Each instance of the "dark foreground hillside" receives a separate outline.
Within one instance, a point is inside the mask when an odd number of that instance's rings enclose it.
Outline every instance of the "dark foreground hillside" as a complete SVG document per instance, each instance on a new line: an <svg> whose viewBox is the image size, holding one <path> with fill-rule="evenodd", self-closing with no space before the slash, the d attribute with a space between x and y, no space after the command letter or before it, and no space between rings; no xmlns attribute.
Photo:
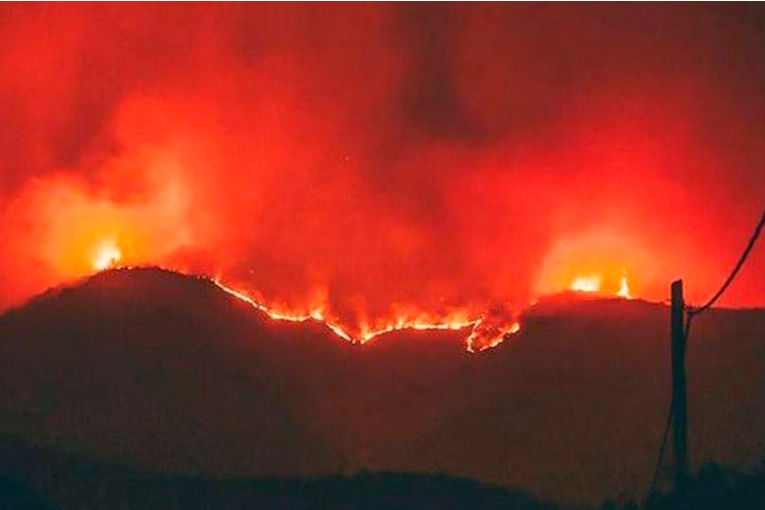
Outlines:
<svg viewBox="0 0 765 510"><path fill-rule="evenodd" d="M561 507L536 501L523 492L483 484L470 480L446 476L397 473L361 473L350 476L339 475L310 478L277 478L254 480L170 476L144 472L118 465L95 461L79 456L33 447L6 438L0 441L0 509L28 510L59 509L103 509L124 508L140 510L251 509L419 509L428 508L451 509L488 509L555 510Z"/></svg>
<svg viewBox="0 0 765 510"><path fill-rule="evenodd" d="M440 509L573 510L574 507L541 502L522 491L484 484L472 480L441 475L402 473L362 473L306 478L222 479L178 476L141 471L119 464L102 462L82 456L30 445L16 439L0 437L0 509L27 510L111 509L116 508L148 510L317 509ZM680 505L672 494L661 494L642 507L652 510L692 509L697 510L758 510L765 507L765 468L748 473L707 464L692 482L688 506ZM636 503L606 501L597 507L603 510L635 510Z"/></svg>
<svg viewBox="0 0 765 510"><path fill-rule="evenodd" d="M652 473L670 392L667 307L637 301L560 299L539 304L522 319L522 331L496 348L477 355L464 352L461 332L401 332L378 338L365 347L351 346L317 323L296 324L272 321L208 282L154 269L108 271L71 288L52 292L0 318L0 434L29 444L170 477L263 479L278 476L309 478L360 471L438 473L527 490L536 497L568 504L599 505L605 498L643 498ZM714 461L740 470L755 466L765 458L765 313L761 310L715 310L697 319L688 349L690 449L695 468Z"/></svg>

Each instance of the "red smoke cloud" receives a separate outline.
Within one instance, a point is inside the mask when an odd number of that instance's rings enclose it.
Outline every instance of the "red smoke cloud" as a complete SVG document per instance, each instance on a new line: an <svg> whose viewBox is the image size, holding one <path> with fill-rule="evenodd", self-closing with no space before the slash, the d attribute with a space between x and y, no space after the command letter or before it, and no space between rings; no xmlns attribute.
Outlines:
<svg viewBox="0 0 765 510"><path fill-rule="evenodd" d="M0 305L10 305L52 286L91 272L100 246L117 244L124 264L157 264L216 277L269 303L300 310L318 306L351 329L365 329L401 316L441 318L465 313L474 318L495 309L510 317L539 295L567 288L576 277L596 273L614 292L625 273L635 296L663 300L671 278L685 277L691 302L703 300L721 281L742 248L765 197L765 67L761 62L763 10L757 6L559 5L8 5L0 8L0 233ZM723 303L732 306L765 305L765 255L759 250Z"/></svg>

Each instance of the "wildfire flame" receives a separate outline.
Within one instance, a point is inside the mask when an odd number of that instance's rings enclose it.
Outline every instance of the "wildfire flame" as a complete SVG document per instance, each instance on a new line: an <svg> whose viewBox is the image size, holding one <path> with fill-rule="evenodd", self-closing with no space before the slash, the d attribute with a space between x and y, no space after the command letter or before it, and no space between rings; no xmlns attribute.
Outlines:
<svg viewBox="0 0 765 510"><path fill-rule="evenodd" d="M592 293L599 292L601 283L600 277L594 276L587 276L583 277L579 277L575 278L570 287L570 290L577 292L583 292Z"/></svg>
<svg viewBox="0 0 765 510"><path fill-rule="evenodd" d="M116 266L122 258L122 252L114 241L110 240L100 244L96 251L92 262L92 266L95 271L102 271Z"/></svg>
<svg viewBox="0 0 765 510"><path fill-rule="evenodd" d="M620 282L620 287L616 294L618 296L627 299L632 299L626 275L622 275Z"/></svg>
<svg viewBox="0 0 765 510"><path fill-rule="evenodd" d="M222 270L227 288L277 320L321 322L345 340L362 343L383 334L404 329L459 330L474 351L508 338L516 314L534 300L561 294L560 303L590 297L661 300L678 267L693 277L692 302L711 294L729 269L727 256L749 232L745 221L717 221L731 211L759 210L765 172L732 162L755 161L765 124L746 121L751 111L765 110L765 100L751 78L765 75L765 66L740 57L741 48L765 44L765 31L752 31L742 15L725 12L724 24L708 22L720 12L599 11L594 35L586 12L544 13L528 34L525 9L479 9L462 12L399 11L397 6L323 10L275 6L243 10L239 6L149 9L127 6L115 9L41 6L0 11L0 99L5 123L22 135L2 137L0 150L0 312L23 303L41 291L118 266L149 264L212 278ZM725 300L728 306L762 306L765 269L761 266ZM656 26L689 24L682 37L669 37ZM571 62L565 81L557 80L552 62ZM685 187L677 178L694 170L704 177ZM166 30L180 19L184 24L182 40ZM683 71L646 76L646 69L672 70L681 64ZM326 299L314 299L312 286L327 287ZM461 18L455 26L431 18L443 16ZM488 311L497 302L507 304L509 311ZM518 111L528 122L509 122ZM470 46L480 35L481 51Z"/></svg>
<svg viewBox="0 0 765 510"><path fill-rule="evenodd" d="M576 277L572 282L569 288L571 291L585 293L600 293L609 294L613 292L613 294L619 297L627 299L632 299L632 297L629 286L628 280L626 275L622 275L619 281L619 288L614 293L613 288L607 288L605 293L602 284L602 278L599 276L594 276L584 276Z"/></svg>
<svg viewBox="0 0 765 510"><path fill-rule="evenodd" d="M328 318L321 306L305 312L293 311L277 306L268 306L253 299L248 293L231 288L217 278L211 280L218 288L266 314L274 320L301 322L315 320L323 323L338 336L352 343L364 344L379 336L396 331L409 330L449 330L456 331L470 328L471 332L466 341L466 349L471 352L477 352L497 346L508 336L520 331L520 324L516 321L505 327L495 327L488 333L482 330L484 317L470 318L466 312L455 312L441 319L436 319L423 314L417 317L399 317L385 324L377 323L372 327L367 323L361 323L357 332L352 333L337 322Z"/></svg>

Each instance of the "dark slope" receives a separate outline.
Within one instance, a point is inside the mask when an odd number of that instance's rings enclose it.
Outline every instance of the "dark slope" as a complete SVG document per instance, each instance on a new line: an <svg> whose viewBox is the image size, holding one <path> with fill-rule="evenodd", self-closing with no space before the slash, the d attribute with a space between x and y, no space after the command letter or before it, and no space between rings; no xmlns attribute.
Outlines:
<svg viewBox="0 0 765 510"><path fill-rule="evenodd" d="M474 356L463 351L461 332L401 332L379 338L363 348L351 346L316 323L297 324L271 321L208 282L157 270L144 269L105 272L76 287L50 294L0 318L0 431L36 442L175 473L252 476L351 472L361 469L444 473L526 488L548 499L593 503L620 492L641 496L652 470L669 395L668 314L665 307L636 301L577 300L566 297L541 303L524 317L522 332L494 349ZM696 320L688 352L692 455L695 465L711 460L744 467L765 459L765 337L764 311L714 311Z"/></svg>
<svg viewBox="0 0 765 510"><path fill-rule="evenodd" d="M292 352L304 352L318 365L338 366L341 352L350 348L317 325L280 324L277 328L208 282L157 270L113 271L96 277L77 287L63 290L6 315L0 323L0 419L4 430L72 449L128 459L145 466L193 473L238 474L290 474L325 470L329 459L302 416L289 405L293 389L290 371L302 371L307 367L291 366Z"/></svg>
<svg viewBox="0 0 765 510"><path fill-rule="evenodd" d="M0 508L18 510L63 510L128 508L137 510L252 509L362 509L383 508L414 509L430 508L453 509L555 510L562 507L535 501L526 493L448 476L401 473L359 473L352 476L341 475L303 478L219 479L171 475L138 470L121 464L101 461L81 455L60 452L0 437Z"/></svg>

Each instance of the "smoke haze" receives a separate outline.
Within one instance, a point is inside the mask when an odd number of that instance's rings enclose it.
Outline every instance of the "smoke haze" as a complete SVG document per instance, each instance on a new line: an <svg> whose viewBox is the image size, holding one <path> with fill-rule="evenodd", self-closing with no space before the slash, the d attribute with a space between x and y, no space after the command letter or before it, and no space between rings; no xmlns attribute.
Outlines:
<svg viewBox="0 0 765 510"><path fill-rule="evenodd" d="M342 4L109 5L17 4L0 7L0 307L15 304L47 288L93 272L92 259L104 242L118 245L125 264L155 264L219 278L265 301L299 309L317 307L354 329L396 317L514 314L540 295L567 289L576 276L597 274L609 289L626 274L634 296L663 301L671 278L684 277L690 302L704 300L724 278L743 247L765 199L765 63L765 10L751 5L630 5ZM722 303L729 306L765 305L765 251L759 248Z"/></svg>

